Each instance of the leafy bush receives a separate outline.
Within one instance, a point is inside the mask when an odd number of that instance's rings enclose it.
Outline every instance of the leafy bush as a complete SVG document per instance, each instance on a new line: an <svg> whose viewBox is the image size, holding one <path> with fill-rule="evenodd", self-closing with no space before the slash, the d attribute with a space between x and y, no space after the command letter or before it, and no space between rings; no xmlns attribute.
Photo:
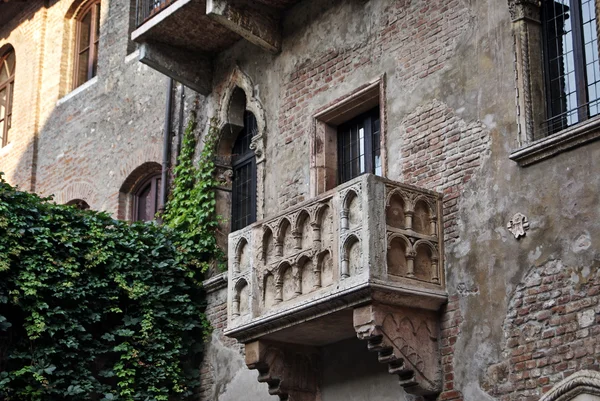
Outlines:
<svg viewBox="0 0 600 401"><path fill-rule="evenodd" d="M210 134L197 168L193 164L195 142L193 117L186 131L172 198L163 217L165 225L161 226L151 223L129 223L113 219L107 214L55 204L36 195L18 191L0 178L0 400L166 400L175 395L179 399L191 396L199 381L198 356L210 328L203 314L204 300L199 281L210 261L221 256L215 237L216 228L212 153L215 140Z"/></svg>

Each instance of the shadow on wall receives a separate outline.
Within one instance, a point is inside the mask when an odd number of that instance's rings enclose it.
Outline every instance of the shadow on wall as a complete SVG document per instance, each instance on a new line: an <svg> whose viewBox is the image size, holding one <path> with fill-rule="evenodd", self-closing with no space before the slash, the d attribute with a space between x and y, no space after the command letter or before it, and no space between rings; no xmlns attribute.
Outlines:
<svg viewBox="0 0 600 401"><path fill-rule="evenodd" d="M121 12L127 2L123 1L121 9L107 9L101 25L97 74L63 97L54 84L59 80L62 87L66 78L46 75L47 81L34 86L37 110L31 114L27 107L28 97L23 101L17 97L13 110L13 138L9 138L9 145L0 156L0 170L6 173L4 178L12 184L44 196L54 195L55 203L67 203L76 199L86 202L91 209L109 211L119 218L129 218L131 214L131 193L148 174L154 174L161 169L166 90L163 76L138 62L135 54L127 55L129 40L123 26L119 26L111 14ZM15 93L19 90L19 82L36 81L18 66L27 61L24 37L23 42L14 44L16 56ZM42 10L43 1L27 10L29 18L17 18L23 25L34 18L33 14ZM13 18L9 31L22 29ZM69 54L60 56L63 64L66 56L74 58L74 45ZM51 8L57 5L57 1L51 1L46 12L50 15ZM40 119L38 134L33 134L37 119ZM69 40L75 41L75 29L67 28L72 32ZM61 71L62 75L74 75L72 67L70 71ZM85 6L88 2L76 1L72 4ZM46 51L46 63L53 62ZM68 18L66 14L64 24L73 24ZM0 10L13 3L2 3ZM109 3L103 0L102 5L108 7ZM50 43L63 41L62 37ZM75 86L71 83L64 88Z"/></svg>

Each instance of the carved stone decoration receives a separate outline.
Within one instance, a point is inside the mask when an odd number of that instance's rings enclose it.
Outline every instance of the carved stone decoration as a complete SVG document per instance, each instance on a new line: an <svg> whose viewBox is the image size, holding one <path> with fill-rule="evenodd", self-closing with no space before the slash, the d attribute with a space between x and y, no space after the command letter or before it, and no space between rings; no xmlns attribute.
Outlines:
<svg viewBox="0 0 600 401"><path fill-rule="evenodd" d="M526 216L520 213L516 213L508 223L507 226L508 229L514 236L517 239L526 235L526 232L529 228L529 222Z"/></svg>
<svg viewBox="0 0 600 401"><path fill-rule="evenodd" d="M554 387L540 398L540 401L567 401L571 400L584 401L594 401L600 398L600 372L588 370L583 370L573 374L555 385Z"/></svg>
<svg viewBox="0 0 600 401"><path fill-rule="evenodd" d="M510 0L508 1L510 16L511 14L511 20L515 22L521 19L527 19L539 22L540 20L540 16L539 12L540 8L540 0Z"/></svg>
<svg viewBox="0 0 600 401"><path fill-rule="evenodd" d="M255 341L245 345L245 361L248 368L258 370L259 374L258 381L262 383L267 383L269 394L278 396L280 400L293 401L316 401L318 392L319 362L319 354L316 348L304 346L263 341Z"/></svg>
<svg viewBox="0 0 600 401"><path fill-rule="evenodd" d="M435 313L421 310L401 308L378 304L373 304L354 309L353 322L358 338L368 341L368 349L373 352L377 352L379 362L388 364L389 373L399 375L400 384L407 393L422 396L434 396L440 393L442 388L442 377L438 339L439 324Z"/></svg>

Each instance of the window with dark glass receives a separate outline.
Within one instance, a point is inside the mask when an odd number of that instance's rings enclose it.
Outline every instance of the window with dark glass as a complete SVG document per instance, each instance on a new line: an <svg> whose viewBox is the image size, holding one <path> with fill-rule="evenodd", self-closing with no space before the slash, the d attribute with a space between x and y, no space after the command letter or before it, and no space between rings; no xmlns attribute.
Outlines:
<svg viewBox="0 0 600 401"><path fill-rule="evenodd" d="M233 170L232 193L232 225L231 230L236 231L256 221L256 165L254 152L250 147L252 137L257 133L257 124L255 116L247 110L244 114L244 127L238 136L232 150L232 166Z"/></svg>
<svg viewBox="0 0 600 401"><path fill-rule="evenodd" d="M77 18L76 49L74 75L74 89L97 75L98 50L100 22L100 0L91 3L82 11L81 16Z"/></svg>
<svg viewBox="0 0 600 401"><path fill-rule="evenodd" d="M134 194L133 221L153 221L160 207L160 202L159 197L160 193L161 177L160 175L156 175L149 178L140 185L139 189Z"/></svg>
<svg viewBox="0 0 600 401"><path fill-rule="evenodd" d="M15 66L16 62L15 52L11 50L0 57L0 147L4 147L8 144L12 121L12 108L14 89Z"/></svg>
<svg viewBox="0 0 600 401"><path fill-rule="evenodd" d="M89 210L90 208L89 204L85 201L80 199L74 199L66 203L66 205L75 207L76 209L83 210Z"/></svg>
<svg viewBox="0 0 600 401"><path fill-rule="evenodd" d="M548 120L544 129L548 135L596 116L600 111L600 66L598 56L597 21L594 0L548 0L542 2L542 13L544 44L544 54Z"/></svg>
<svg viewBox="0 0 600 401"><path fill-rule="evenodd" d="M366 113L360 115L345 123L338 126L338 183L343 183L365 173L371 173L381 175L380 123L380 115L379 106Z"/></svg>

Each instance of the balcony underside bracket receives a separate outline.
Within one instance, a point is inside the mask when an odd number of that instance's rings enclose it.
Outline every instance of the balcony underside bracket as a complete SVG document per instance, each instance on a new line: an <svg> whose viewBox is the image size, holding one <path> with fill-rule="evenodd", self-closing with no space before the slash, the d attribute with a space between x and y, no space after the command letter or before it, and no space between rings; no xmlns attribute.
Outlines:
<svg viewBox="0 0 600 401"><path fill-rule="evenodd" d="M316 401L318 392L319 362L318 350L314 347L265 341L260 340L249 343L245 345L246 363L249 369L255 369L259 371L258 382L267 383L270 395L277 395L283 401Z"/></svg>
<svg viewBox="0 0 600 401"><path fill-rule="evenodd" d="M407 393L428 397L433 397L441 392L441 368L438 341L439 327L436 312L425 311L377 304L372 304L354 309L354 326L359 339L368 341L368 349L373 352L377 352L379 361L388 364L390 374L398 374L402 386Z"/></svg>
<svg viewBox="0 0 600 401"><path fill-rule="evenodd" d="M213 19L232 31L238 34L250 42L270 52L275 54L279 52L281 48L281 31L279 18L271 12L265 9L260 9L255 5L249 6L238 1L228 0L207 0L206 13L209 17Z"/></svg>
<svg viewBox="0 0 600 401"><path fill-rule="evenodd" d="M140 47L139 61L187 86L205 96L211 93L212 87L212 79L213 71L211 59L207 56L175 47L159 43L145 42Z"/></svg>

